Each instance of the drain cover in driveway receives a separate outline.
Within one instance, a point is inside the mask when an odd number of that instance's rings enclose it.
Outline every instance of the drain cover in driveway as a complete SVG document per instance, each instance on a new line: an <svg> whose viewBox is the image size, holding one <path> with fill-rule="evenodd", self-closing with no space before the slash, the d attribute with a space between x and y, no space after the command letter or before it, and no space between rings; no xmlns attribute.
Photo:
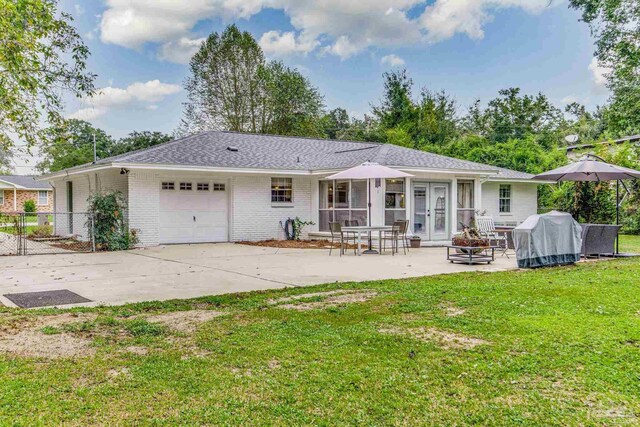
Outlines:
<svg viewBox="0 0 640 427"><path fill-rule="evenodd" d="M6 294L4 296L18 306L22 308L30 308L52 306L90 302L92 301L66 289L58 290L37 292L33 292Z"/></svg>

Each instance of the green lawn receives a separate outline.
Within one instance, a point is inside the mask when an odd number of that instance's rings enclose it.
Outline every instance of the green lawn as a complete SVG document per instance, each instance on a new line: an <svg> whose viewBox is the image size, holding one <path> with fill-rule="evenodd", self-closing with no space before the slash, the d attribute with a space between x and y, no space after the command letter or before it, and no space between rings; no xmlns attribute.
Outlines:
<svg viewBox="0 0 640 427"><path fill-rule="evenodd" d="M636 235L620 235L620 245L619 249L622 253L626 252L631 253L640 253L640 236Z"/></svg>
<svg viewBox="0 0 640 427"><path fill-rule="evenodd" d="M67 324L44 325L60 311L27 312L5 309L0 312L0 332L6 335L30 326L42 339L85 340L90 344L83 357L50 359L0 355L0 425L274 425L637 425L640 421L640 259L626 259L531 271L457 274L414 279L333 285L108 308L73 310L98 314L97 320L70 319ZM312 310L298 311L268 302L284 296L337 289L368 290L360 302L312 308L327 297L312 297L288 304L302 303ZM144 320L144 315L191 309L220 311L227 314L201 323L194 334ZM34 344L35 351L46 346Z"/></svg>

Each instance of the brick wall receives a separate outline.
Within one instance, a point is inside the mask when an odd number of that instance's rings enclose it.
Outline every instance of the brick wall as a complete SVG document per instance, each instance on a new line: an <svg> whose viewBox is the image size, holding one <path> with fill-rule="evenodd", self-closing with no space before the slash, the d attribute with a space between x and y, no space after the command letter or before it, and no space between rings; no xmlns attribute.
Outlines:
<svg viewBox="0 0 640 427"><path fill-rule="evenodd" d="M16 190L16 207L14 210L14 191L12 190L0 189L0 192L3 192L4 196L3 203L0 204L0 212L6 212L23 211L24 202L28 200L35 200L37 211L42 212L49 212L53 211L53 198L52 191L48 191L48 203L45 205L39 205L38 191L26 190Z"/></svg>
<svg viewBox="0 0 640 427"><path fill-rule="evenodd" d="M288 218L294 218L298 216L303 220L310 220L318 215L312 215L311 207L312 181L311 177L293 177L293 203L289 204L271 203L271 176L260 175L262 176L240 176L232 178L232 204L231 241L278 239L284 238L284 233L279 221L283 222ZM308 227L303 231L308 232L312 228Z"/></svg>
<svg viewBox="0 0 640 427"><path fill-rule="evenodd" d="M514 223L519 224L529 216L537 213L537 184L529 183L507 182L501 182L489 181L482 184L482 206L481 210L485 210L487 216L491 216L496 224ZM500 184L511 184L511 213L499 213L499 188Z"/></svg>

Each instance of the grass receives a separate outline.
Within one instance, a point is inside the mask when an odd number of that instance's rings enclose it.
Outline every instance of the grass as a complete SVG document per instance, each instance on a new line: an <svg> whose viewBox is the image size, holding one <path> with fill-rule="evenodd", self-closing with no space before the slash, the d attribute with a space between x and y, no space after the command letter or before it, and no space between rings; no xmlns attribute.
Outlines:
<svg viewBox="0 0 640 427"><path fill-rule="evenodd" d="M42 336L55 337L62 333L89 338L96 354L70 359L39 359L0 354L0 425L26 425L297 425L638 425L640 413L640 259L625 259L530 271L460 274L293 289L111 307L71 310L98 314L97 319L41 328ZM288 310L269 303L272 298L339 289L368 289L378 294L368 301L302 311ZM215 309L229 314L200 324L195 334L184 334L145 320L142 315L193 309ZM0 331L14 328L62 311L56 310L29 311L4 309L0 313ZM435 330L483 340L489 343L471 348L451 348L411 331ZM145 355L125 351L130 346L147 348ZM303 303L322 301L318 296L299 300ZM380 333L385 330L401 331L397 334ZM454 316L448 315L453 307L459 312Z"/></svg>
<svg viewBox="0 0 640 427"><path fill-rule="evenodd" d="M640 253L640 236L636 235L620 235L619 249L621 253Z"/></svg>

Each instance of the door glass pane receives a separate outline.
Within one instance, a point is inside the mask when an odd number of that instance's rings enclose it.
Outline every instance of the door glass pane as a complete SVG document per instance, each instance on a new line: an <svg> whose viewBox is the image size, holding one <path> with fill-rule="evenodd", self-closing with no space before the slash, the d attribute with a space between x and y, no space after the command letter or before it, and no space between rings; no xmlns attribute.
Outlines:
<svg viewBox="0 0 640 427"><path fill-rule="evenodd" d="M354 180L351 184L351 209L366 208L367 206L367 180Z"/></svg>
<svg viewBox="0 0 640 427"><path fill-rule="evenodd" d="M442 233L446 232L446 187L437 186L432 188L434 204L433 208L434 216L434 233Z"/></svg>
<svg viewBox="0 0 640 427"><path fill-rule="evenodd" d="M426 188L422 187L415 187L414 190L414 216L413 220L414 224L414 233L419 234L426 234L426 224L427 226L426 217L427 204L426 193Z"/></svg>

